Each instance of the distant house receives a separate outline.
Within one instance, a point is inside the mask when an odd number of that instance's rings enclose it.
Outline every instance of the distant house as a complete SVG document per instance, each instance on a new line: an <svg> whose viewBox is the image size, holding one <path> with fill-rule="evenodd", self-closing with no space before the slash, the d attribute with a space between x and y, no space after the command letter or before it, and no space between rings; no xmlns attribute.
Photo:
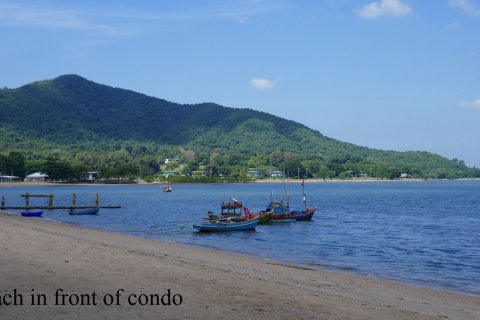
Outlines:
<svg viewBox="0 0 480 320"><path fill-rule="evenodd" d="M252 171L247 171L249 172L245 175L248 177L252 177L252 178L256 179L260 178L260 173L259 171L251 170Z"/></svg>
<svg viewBox="0 0 480 320"><path fill-rule="evenodd" d="M284 176L284 172L282 171L271 171L270 173L270 177L273 178L283 178Z"/></svg>
<svg viewBox="0 0 480 320"><path fill-rule="evenodd" d="M348 174L352 177L360 177L362 176L362 172L360 171L361 172L354 170L350 169L346 171L345 170L346 174Z"/></svg>
<svg viewBox="0 0 480 320"><path fill-rule="evenodd" d="M404 179L409 178L409 175L406 173L401 173L400 176L400 178Z"/></svg>
<svg viewBox="0 0 480 320"><path fill-rule="evenodd" d="M49 181L50 179L48 175L44 173L38 172L36 172L32 174L26 176L25 181L28 182L40 182Z"/></svg>
<svg viewBox="0 0 480 320"><path fill-rule="evenodd" d="M199 170L197 171L192 171L192 176L197 177L201 176L205 176L206 174L205 175L205 170Z"/></svg>
<svg viewBox="0 0 480 320"><path fill-rule="evenodd" d="M99 179L100 177L100 172L96 171L94 172L84 172L80 173L80 180L87 181L95 181Z"/></svg>
<svg viewBox="0 0 480 320"><path fill-rule="evenodd" d="M19 181L20 178L17 176L8 175L4 175L0 173L0 182L8 182Z"/></svg>
<svg viewBox="0 0 480 320"><path fill-rule="evenodd" d="M180 174L176 171L172 170L163 170L161 174L165 177L168 178L170 176L176 176Z"/></svg>

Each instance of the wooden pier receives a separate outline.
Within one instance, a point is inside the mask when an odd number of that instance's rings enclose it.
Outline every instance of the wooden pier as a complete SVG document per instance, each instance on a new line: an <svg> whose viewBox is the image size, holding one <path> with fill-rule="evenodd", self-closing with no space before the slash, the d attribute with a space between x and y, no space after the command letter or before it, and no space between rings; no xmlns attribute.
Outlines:
<svg viewBox="0 0 480 320"><path fill-rule="evenodd" d="M51 193L47 195L41 194L31 194L27 193L20 196L25 198L25 206L7 206L5 203L5 197L6 196L2 195L0 209L3 210L8 209L19 210L42 209L50 210L63 209L77 209L98 208L113 209L122 207L119 205L100 205L99 199L99 195L97 192L95 200L95 205L76 205L76 195L74 192L72 195L72 206L55 206L53 200L55 196ZM30 205L30 198L49 198L48 205Z"/></svg>

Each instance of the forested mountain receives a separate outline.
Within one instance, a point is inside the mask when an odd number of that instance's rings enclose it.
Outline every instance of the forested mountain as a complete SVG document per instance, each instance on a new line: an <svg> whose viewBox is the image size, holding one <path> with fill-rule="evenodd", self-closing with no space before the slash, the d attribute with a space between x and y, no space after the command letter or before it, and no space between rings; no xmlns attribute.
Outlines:
<svg viewBox="0 0 480 320"><path fill-rule="evenodd" d="M462 161L450 160L428 152L404 152L384 151L361 147L329 138L301 124L251 109L237 109L225 107L212 103L182 105L131 91L98 84L76 75L64 75L51 80L35 82L15 89L0 89L0 171L10 172L12 158L25 158L22 175L30 171L44 168L69 167L69 171L98 170L112 174L139 174L149 175L157 173L166 158L178 159L177 163L183 163L183 173L188 174L205 166L213 175L240 176L253 169L264 171L275 168L282 169L284 160L283 153L286 146L288 158L287 167L292 174L312 177L348 177L353 173L389 178L396 177L402 172L418 177L452 178L480 176L478 169L467 168Z"/></svg>

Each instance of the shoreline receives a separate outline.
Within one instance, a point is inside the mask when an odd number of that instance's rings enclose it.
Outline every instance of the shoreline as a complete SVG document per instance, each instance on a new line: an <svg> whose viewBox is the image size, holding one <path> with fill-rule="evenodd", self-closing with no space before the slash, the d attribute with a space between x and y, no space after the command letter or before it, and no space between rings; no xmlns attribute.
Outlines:
<svg viewBox="0 0 480 320"><path fill-rule="evenodd" d="M326 179L328 180L318 179L290 179L283 181L279 179L268 179L256 180L249 182L201 182L197 183L193 182L176 182L171 184L180 185L200 185L204 184L241 183L241 184L248 183L302 183L302 180L306 183L350 183L373 182L418 182L441 181L480 181L480 178L441 179L419 179L408 178L404 179ZM108 184L96 183L67 183L45 182L25 182L0 182L0 187L9 187L40 186L119 186L145 186L147 185L158 186L161 184L148 182L136 183Z"/></svg>
<svg viewBox="0 0 480 320"><path fill-rule="evenodd" d="M225 318L238 319L262 317L268 319L343 319L347 318L392 319L431 319L435 318L470 319L480 317L480 298L346 273L268 259L226 253L222 251L113 233L56 222L28 219L11 215L0 214L0 266L0 275L2 294L6 288L30 292L33 288L39 292L51 292L59 288L71 292L90 291L95 290L99 293L112 292L118 287L130 291L150 293L161 288L168 288L182 295L185 303L180 306L171 307L121 305L117 307L95 306L46 306L0 307L0 314L12 319L54 318L70 318L75 315L85 318L125 318L163 316L167 318L220 319Z"/></svg>
<svg viewBox="0 0 480 320"><path fill-rule="evenodd" d="M236 256L262 260L267 260L277 265L284 265L289 267L302 269L331 272L363 278L389 282L395 284L427 289L469 297L476 298L480 298L480 292L468 291L450 288L441 284L428 283L406 279L400 279L393 276L383 276L367 273L358 269L344 268L336 265L318 264L312 264L259 256L251 253L231 252L213 247L197 245L189 243L184 243L177 241L166 241L157 238L139 234L131 234L127 232L120 232L99 229L94 227L83 225L79 223L68 222L45 219L38 220L33 217L34 221L47 222L74 227L75 228L115 234L152 241L157 241L163 243L169 243L194 249L204 250L230 254ZM20 216L18 212L4 210L0 209L0 217L4 215L16 217L26 219Z"/></svg>

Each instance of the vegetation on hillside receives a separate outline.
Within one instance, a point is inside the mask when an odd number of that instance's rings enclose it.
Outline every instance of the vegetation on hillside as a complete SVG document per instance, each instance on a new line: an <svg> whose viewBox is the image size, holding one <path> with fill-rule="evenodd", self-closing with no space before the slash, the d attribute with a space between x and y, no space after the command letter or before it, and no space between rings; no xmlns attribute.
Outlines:
<svg viewBox="0 0 480 320"><path fill-rule="evenodd" d="M222 177L239 179L245 177L249 171L257 171L265 177L271 170L286 170L289 176L324 178L363 176L383 178L395 178L406 172L410 177L435 178L449 178L480 177L480 169L466 167L463 161L447 159L438 155L426 152L406 152L384 151L362 147L329 138L300 124L265 113L247 109L233 109L210 103L191 105L181 105L130 91L98 84L74 75L65 75L52 80L40 81L14 89L0 89L0 172L12 173L21 177L35 171L47 172L53 179L77 178L82 171L101 171L104 177L151 176L167 172L188 176ZM166 165L165 159L174 159Z"/></svg>

